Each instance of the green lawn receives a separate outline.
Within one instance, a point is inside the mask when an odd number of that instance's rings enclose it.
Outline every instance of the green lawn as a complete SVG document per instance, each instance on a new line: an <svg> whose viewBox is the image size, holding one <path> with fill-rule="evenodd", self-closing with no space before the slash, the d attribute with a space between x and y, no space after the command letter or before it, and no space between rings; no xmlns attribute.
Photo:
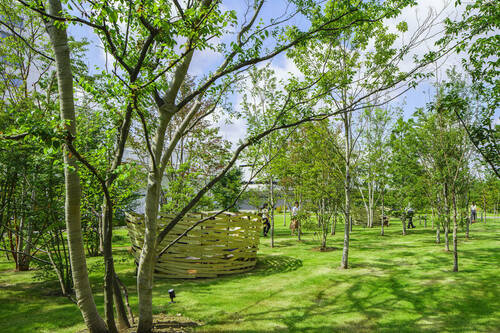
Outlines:
<svg viewBox="0 0 500 333"><path fill-rule="evenodd" d="M313 241L311 233L306 234L302 243L290 237L288 228L282 227L282 220L278 218L276 248L269 248L269 239L261 239L257 268L249 273L216 279L182 280L157 279L154 294L155 312L188 317L204 324L196 331L205 332L233 331L244 332L294 331L313 332L332 332L336 331L357 332L414 332L418 331L443 332L500 332L500 221L488 219L488 224L474 224L471 229L471 239L467 241L460 234L459 247L459 273L452 273L452 254L444 251L444 244L436 245L434 231L419 225L403 238L400 234L400 223L393 223L386 231L386 236L380 237L378 228L368 229L356 226L351 237L350 270L339 270L343 238L341 226L328 243L335 251L322 253L312 250L318 247L318 241ZM53 296L58 284L37 282L32 279L33 272L20 273L12 271L12 266L3 257L0 261L0 332L74 332L84 328L78 309L65 298ZM115 234L117 270L129 289L132 305L137 313L137 302L133 262L126 250L128 242L125 230L117 230ZM93 269L91 276L93 288L98 291L97 302L102 305L102 267L99 258L91 258L89 262ZM169 304L167 289L174 287L178 296L175 304Z"/></svg>

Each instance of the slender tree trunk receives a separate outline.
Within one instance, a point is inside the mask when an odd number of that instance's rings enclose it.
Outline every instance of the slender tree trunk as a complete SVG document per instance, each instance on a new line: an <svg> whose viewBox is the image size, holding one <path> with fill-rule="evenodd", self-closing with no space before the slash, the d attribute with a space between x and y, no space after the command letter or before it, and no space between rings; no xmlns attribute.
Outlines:
<svg viewBox="0 0 500 333"><path fill-rule="evenodd" d="M63 149L65 182L65 216L71 265L75 291L78 305L87 326L90 332L108 332L103 320L99 315L93 297L88 276L81 226L80 213L80 199L81 191L76 158L70 154L68 149L65 145ZM62 27L56 28L53 20L48 20L46 26L54 53L57 72L61 118L65 124L65 128L72 137L76 137L76 128L74 107L72 74L69 49L66 29ZM49 13L53 16L60 16L62 12L61 0L49 0Z"/></svg>
<svg viewBox="0 0 500 333"><path fill-rule="evenodd" d="M23 264L24 260L23 247L24 249L24 237L25 221L26 219L24 215L24 212L20 213L23 214L20 219L20 223L17 231L17 235L16 240L17 238L16 251L16 271L26 271L26 270Z"/></svg>
<svg viewBox="0 0 500 333"><path fill-rule="evenodd" d="M113 295L117 314L118 320L118 326L120 330L123 330L131 327L129 320L128 322L127 314L127 310L124 303L118 280L115 272L115 275L113 279Z"/></svg>
<svg viewBox="0 0 500 333"><path fill-rule="evenodd" d="M107 215L106 211L107 209L106 200L107 199L103 198L103 204L101 208L101 217L98 221L98 231L97 229L98 235L98 250L101 255L104 251L104 232L103 223L106 215Z"/></svg>
<svg viewBox="0 0 500 333"><path fill-rule="evenodd" d="M434 229L434 225L435 213L434 207L431 207L432 220L431 223L431 228Z"/></svg>
<svg viewBox="0 0 500 333"><path fill-rule="evenodd" d="M374 223L374 184L373 180L371 186L370 184L369 193L369 227L373 229Z"/></svg>
<svg viewBox="0 0 500 333"><path fill-rule="evenodd" d="M270 180L270 188L271 208L271 248L275 247L274 246L274 189L273 178L271 175Z"/></svg>
<svg viewBox="0 0 500 333"><path fill-rule="evenodd" d="M486 202L484 194L483 195L483 210L482 215L483 219L483 223L486 223Z"/></svg>
<svg viewBox="0 0 500 333"><path fill-rule="evenodd" d="M448 199L448 184L444 182L444 194L445 216L444 226L445 242L445 249L448 253L449 251L449 236L448 238L449 230L449 223L450 209Z"/></svg>
<svg viewBox="0 0 500 333"><path fill-rule="evenodd" d="M105 264L105 278L104 285L105 307L105 316L108 327L114 324L113 311L113 301L116 306L119 328L130 328L130 324L128 320L126 310L123 301L122 295L116 281L116 273L114 267L114 262L112 254L112 230L113 208L112 203L108 203L105 197L102 208L103 245L103 253ZM108 188L111 184L109 181L107 184Z"/></svg>
<svg viewBox="0 0 500 333"><path fill-rule="evenodd" d="M29 271L30 264L31 260L31 250L33 238L33 230L31 218L26 221L27 227L27 238L24 247L24 249L22 249L22 254L18 257L19 259L19 271Z"/></svg>
<svg viewBox="0 0 500 333"><path fill-rule="evenodd" d="M468 192L467 195L467 199L465 205L465 210L466 232L466 237L467 241L469 239L469 235L471 219L471 215L468 211L470 195L470 192Z"/></svg>
<svg viewBox="0 0 500 333"><path fill-rule="evenodd" d="M385 214L384 197L384 190L383 188L381 195L382 204L381 221L381 236L384 236L384 228Z"/></svg>
<svg viewBox="0 0 500 333"><path fill-rule="evenodd" d="M351 146L350 137L350 133L349 114L344 114L345 145L345 152L346 160L344 185L345 197L345 211L344 240L342 257L340 269L348 269L349 240L351 226L350 205L351 186L350 163L350 152Z"/></svg>
<svg viewBox="0 0 500 333"><path fill-rule="evenodd" d="M137 286L139 301L139 314L138 333L149 333L153 327L152 297L153 279L154 268L157 260L156 250L157 244L157 235L158 231L157 224L161 186L162 175L158 164L161 158L164 146L166 128L171 116L172 112L160 111L160 123L156 131L153 143L153 148L154 160L150 155L150 161L146 197L145 220L145 230L144 241L139 261L137 280Z"/></svg>
<svg viewBox="0 0 500 333"><path fill-rule="evenodd" d="M447 217L445 222L444 229L445 245L445 249L448 253L450 251L449 246L449 222Z"/></svg>
<svg viewBox="0 0 500 333"><path fill-rule="evenodd" d="M108 329L111 332L118 332L115 322L114 315L114 302L113 298L114 290L114 279L115 275L114 268L114 264L112 254L112 206L108 203L106 211L104 215L105 219L103 222L103 252L105 267L104 290L104 305L105 318Z"/></svg>
<svg viewBox="0 0 500 333"><path fill-rule="evenodd" d="M454 212L453 217L453 253L454 261L453 270L454 272L458 272L458 253L457 249L458 245L457 234L458 225L457 220L457 214L456 199L455 190L453 187L452 192L453 208Z"/></svg>
<svg viewBox="0 0 500 333"><path fill-rule="evenodd" d="M439 244L440 242L440 226L438 221L436 231L436 243Z"/></svg>
<svg viewBox="0 0 500 333"><path fill-rule="evenodd" d="M466 237L467 241L469 239L470 231L470 216L471 215L467 216L466 221Z"/></svg>
<svg viewBox="0 0 500 333"><path fill-rule="evenodd" d="M22 251L24 246L24 236L25 222L26 218L25 217L26 213L24 209L23 209L25 205L24 201L26 197L26 182L22 182L21 189L21 195L20 202L17 208L20 211L18 212L19 218L19 225L15 224L15 231L16 229L15 237L16 241L15 248L16 253L15 255L16 271L21 271L21 268L23 260L23 255Z"/></svg>
<svg viewBox="0 0 500 333"><path fill-rule="evenodd" d="M337 215L337 207L335 207L334 214L333 219L334 217L334 220L332 226L331 235L335 235L336 231Z"/></svg>
<svg viewBox="0 0 500 333"><path fill-rule="evenodd" d="M406 213L402 211L401 215L402 229L402 235L405 236L406 234Z"/></svg>
<svg viewBox="0 0 500 333"><path fill-rule="evenodd" d="M301 224L300 220L297 219L296 221L297 233L298 241L301 241ZM300 201L299 199L300 203L299 206L301 206L303 201L302 200L302 192L300 195Z"/></svg>
<svg viewBox="0 0 500 333"><path fill-rule="evenodd" d="M157 217L161 184L158 178L156 170L150 170L148 178L146 201L145 228L144 242L141 253L139 263L137 279L137 285L139 300L139 316L138 333L149 333L152 329L153 325L152 310L152 300L153 274L156 261L157 222Z"/></svg>
<svg viewBox="0 0 500 333"><path fill-rule="evenodd" d="M284 199L284 216L283 214L284 225L286 228L286 212L287 208L286 197Z"/></svg>
<svg viewBox="0 0 500 333"><path fill-rule="evenodd" d="M31 218L28 218L26 222L27 226L26 236L27 238L23 250L22 248L22 253L19 268L20 271L29 271L30 264L31 260L31 251L33 239L33 222ZM36 204L36 193L34 189L31 192L31 208L34 212L37 209Z"/></svg>

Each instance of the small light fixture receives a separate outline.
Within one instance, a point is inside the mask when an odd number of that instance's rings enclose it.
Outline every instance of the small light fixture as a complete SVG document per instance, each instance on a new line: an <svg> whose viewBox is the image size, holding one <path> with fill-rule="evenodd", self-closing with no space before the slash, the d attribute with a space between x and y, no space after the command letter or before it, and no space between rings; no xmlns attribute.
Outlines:
<svg viewBox="0 0 500 333"><path fill-rule="evenodd" d="M176 297L174 289L169 289L168 291L171 301L168 303L175 303L174 298Z"/></svg>

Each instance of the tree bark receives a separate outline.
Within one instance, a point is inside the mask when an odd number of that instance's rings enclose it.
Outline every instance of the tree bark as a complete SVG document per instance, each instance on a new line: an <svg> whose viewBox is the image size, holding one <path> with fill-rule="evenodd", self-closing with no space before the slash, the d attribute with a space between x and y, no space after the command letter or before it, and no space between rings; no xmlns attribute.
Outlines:
<svg viewBox="0 0 500 333"><path fill-rule="evenodd" d="M431 227L433 229L434 229L434 225L435 213L434 207L431 207L432 216Z"/></svg>
<svg viewBox="0 0 500 333"><path fill-rule="evenodd" d="M103 253L105 264L104 296L105 304L105 316L108 327L111 331L116 329L114 316L113 313L113 304L116 305L116 311L120 328L130 328L122 296L116 281L116 275L112 253L112 236L113 207L112 202L107 202L108 199L105 196L102 208L102 237ZM108 190L112 182L109 178L106 185ZM114 329L110 328L114 326Z"/></svg>
<svg viewBox="0 0 500 333"><path fill-rule="evenodd" d="M127 317L127 310L123 301L123 299L119 284L118 279L115 271L115 275L113 279L113 294L118 320L118 326L121 331L131 327L130 323Z"/></svg>
<svg viewBox="0 0 500 333"><path fill-rule="evenodd" d="M469 239L470 231L470 214L466 219L466 237L467 241Z"/></svg>
<svg viewBox="0 0 500 333"><path fill-rule="evenodd" d="M483 210L482 215L483 219L483 223L486 223L486 200L484 194L483 195Z"/></svg>
<svg viewBox="0 0 500 333"><path fill-rule="evenodd" d="M454 210L453 219L454 224L453 225L453 253L454 261L453 270L454 272L458 272L458 255L457 246L458 248L457 231L458 226L457 219L457 214L456 199L455 190L453 187L452 191L453 209Z"/></svg>
<svg viewBox="0 0 500 333"><path fill-rule="evenodd" d="M88 276L81 226L80 213L80 201L81 191L76 158L69 153L68 147L64 146L63 150L65 183L65 217L72 273L77 302L85 322L90 332L108 332L103 320L98 313L93 297ZM57 73L61 119L69 136L76 137L76 128L74 106L72 73L69 48L66 29L62 27L56 28L53 20L47 20L46 26L54 53ZM61 15L62 9L60 0L48 0L49 15L56 16Z"/></svg>
<svg viewBox="0 0 500 333"><path fill-rule="evenodd" d="M112 206L108 202L105 216L105 220L103 220L103 251L105 267L104 290L104 302L105 318L108 329L111 332L118 332L115 322L114 315L114 302L113 298L114 290L114 279L115 275L114 268L114 264L112 254Z"/></svg>
<svg viewBox="0 0 500 333"><path fill-rule="evenodd" d="M286 196L284 199L284 216L283 214L284 225L286 228L286 209L287 211Z"/></svg>
<svg viewBox="0 0 500 333"><path fill-rule="evenodd" d="M141 252L139 263L137 279L137 287L139 299L139 314L138 333L143 333L150 332L153 326L152 299L153 277L154 268L157 260L156 250L157 246L157 235L158 231L157 224L162 175L158 164L161 158L164 147L166 127L172 116L174 109L160 111L160 123L156 131L153 143L153 154L150 158L147 189L146 196L145 221L145 228L144 243Z"/></svg>
<svg viewBox="0 0 500 333"><path fill-rule="evenodd" d="M448 253L449 251L449 236L448 238L449 230L449 223L450 209L448 199L448 185L445 181L444 186L444 199L445 219L444 224L445 244L445 249Z"/></svg>
<svg viewBox="0 0 500 333"><path fill-rule="evenodd" d="M345 206L344 213L345 217L344 234L344 239L343 250L340 269L348 269L349 240L350 232L351 225L350 220L351 219L350 212L351 178L350 173L350 150L351 146L350 137L350 125L349 120L350 114L345 113L343 117L344 122L345 138L345 163L346 161L345 172L344 186L345 196Z"/></svg>
<svg viewBox="0 0 500 333"><path fill-rule="evenodd" d="M271 248L275 247L274 246L274 189L273 178L271 174L270 181L270 187L271 211Z"/></svg>
<svg viewBox="0 0 500 333"><path fill-rule="evenodd" d="M148 177L146 200L145 229L144 242L141 253L139 263L137 279L137 285L139 300L139 318L138 333L149 332L152 330L153 321L152 316L152 299L153 277L154 268L156 263L157 220L160 189L161 185L156 174L156 170L150 170Z"/></svg>
<svg viewBox="0 0 500 333"><path fill-rule="evenodd" d="M440 242L440 227L439 223L437 223L436 234L436 243L439 244Z"/></svg>
<svg viewBox="0 0 500 333"><path fill-rule="evenodd" d="M382 189L381 197L382 203L381 221L381 236L384 236L384 225L385 219L384 221L385 214L384 197L384 189Z"/></svg>
<svg viewBox="0 0 500 333"><path fill-rule="evenodd" d="M373 180L369 188L369 226L371 229L374 225L374 200L375 202L374 194L375 190L374 189L375 185Z"/></svg>
<svg viewBox="0 0 500 333"><path fill-rule="evenodd" d="M334 220L332 226L331 235L335 235L336 231L337 215L337 207L335 207L334 214L333 219L334 217Z"/></svg>
<svg viewBox="0 0 500 333"><path fill-rule="evenodd" d="M448 217L445 222L444 228L445 246L445 251L449 252L450 251L449 244L449 224Z"/></svg>
<svg viewBox="0 0 500 333"><path fill-rule="evenodd" d="M402 211L401 215L402 229L402 235L405 236L406 234L406 215L405 215L406 213Z"/></svg>

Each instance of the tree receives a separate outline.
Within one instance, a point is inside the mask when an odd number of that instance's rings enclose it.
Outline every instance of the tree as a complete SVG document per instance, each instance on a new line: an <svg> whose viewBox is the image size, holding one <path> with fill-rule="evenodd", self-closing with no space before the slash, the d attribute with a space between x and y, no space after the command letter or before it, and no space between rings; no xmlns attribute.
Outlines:
<svg viewBox="0 0 500 333"><path fill-rule="evenodd" d="M257 23L264 1L255 2L249 9L250 17L241 18L242 25L229 43L217 47L212 41L223 36L229 25L238 25L235 11L222 11L219 1L202 0L180 4L176 2L147 2L139 4L115 2L81 2L76 9L62 12L62 8L48 13L35 2L21 2L26 6L53 22L66 23L80 23L92 28L101 39L106 51L114 60L111 82L123 84L110 84L121 88L119 92L125 102L116 125L117 138L112 161L105 175L100 174L72 145L73 135L66 137L66 148L98 179L104 193L103 210L103 243L106 269L105 282L105 306L108 329L114 331L112 290L115 283L111 244L113 204L109 189L118 176L133 113L138 116L146 139L149 156L149 170L147 178L146 209L146 233L139 264L137 289L139 294L139 332L149 332L152 327L152 294L154 265L157 259L158 245L174 227L234 165L243 150L277 130L291 127L336 113L326 112L316 113L304 105L315 98L306 98L307 102L300 99L307 85L296 85L287 90L288 95L271 127L253 135L235 149L234 153L218 174L197 191L171 222L157 235L156 221L159 209L162 178L171 156L186 131L194 123L209 116L211 112L196 116L205 97L212 101L214 109L239 75L251 66L272 58L323 34L337 38L343 31L356 27L367 26L393 16L411 2L346 4L337 8L332 1L325 12L316 2L290 1L294 6L294 11L285 16L284 21L271 21L268 25ZM209 48L218 51L224 58L220 66L197 82L195 90L184 98L179 95L180 88L185 80L195 52ZM296 27L283 26L298 13L312 20L310 28L302 31ZM166 140L167 129L177 117L178 121L170 141ZM66 197L77 206L79 200L76 191L66 191ZM110 89L101 95L101 100L110 99L117 89ZM59 91L67 91L70 81L59 81ZM80 253L80 243L70 242L70 249ZM57 67L62 67L65 59L56 58ZM408 75L390 83L403 82ZM77 178L71 178L75 187L67 189L75 190ZM266 40L275 44L268 50ZM76 216L71 225L78 226ZM156 112L159 117L155 120L152 114Z"/></svg>
<svg viewBox="0 0 500 333"><path fill-rule="evenodd" d="M497 31L500 27L499 12L500 5L496 1L484 0L477 0L467 4L461 18L456 20L446 19L446 35L438 41L439 46L457 40L456 53L463 55L462 64L472 80L472 92L476 101L476 109L474 113L477 118L472 122L467 122L467 114L460 113L461 109L454 109L455 114L466 131L468 136L478 151L494 173L500 179L500 145L499 141L500 125L495 120L495 114L499 107L500 99L499 90L500 80L498 79L499 65L498 59L499 47Z"/></svg>
<svg viewBox="0 0 500 333"><path fill-rule="evenodd" d="M442 201L441 215L444 216L445 226L446 250L448 250L448 228L451 212L453 217L453 250L454 260L453 271L458 271L458 241L457 237L458 227L458 217L457 196L461 193L467 193L467 188L462 185L468 183L463 180L468 177L468 162L470 155L469 140L465 132L459 125L454 112L454 108L460 108L460 113L468 106L463 99L456 98L455 91L464 85L456 77L452 80L454 91L441 87L434 102L429 105L429 110L427 114L419 113L418 128L417 136L419 141L419 147L422 151L423 159L422 163L431 169L429 175L435 183L439 184L439 190Z"/></svg>
<svg viewBox="0 0 500 333"><path fill-rule="evenodd" d="M418 161L418 154L415 135L413 128L415 123L413 119L406 121L400 116L397 121L391 133L390 145L391 149L390 162L390 185L392 192L392 198L389 202L393 209L393 214L401 218L402 226L402 234L406 236L406 219L405 208L410 204L418 203L420 199L426 194L421 192L421 187L419 183L422 178L424 171Z"/></svg>
<svg viewBox="0 0 500 333"><path fill-rule="evenodd" d="M388 176L387 172L389 153L388 146L390 135L389 129L392 125L391 121L392 115L389 109L374 108L376 109L367 108L362 116L366 120L365 127L361 135L361 144L362 160L360 163L363 167L361 173L362 183L367 189L367 199L363 194L363 189L360 190L367 212L367 226L372 228L374 223L375 209L379 200L382 200L382 210L381 235L384 235L384 222L383 224L384 215L383 198Z"/></svg>
<svg viewBox="0 0 500 333"><path fill-rule="evenodd" d="M284 83L277 81L274 71L267 66L261 69L252 69L249 73L249 88L244 92L242 105L244 114L248 124L248 132L253 134L261 132L268 128L272 127L274 122L279 115L281 103L284 98L277 86ZM259 178L263 182L269 184L268 194L268 201L271 208L271 247L274 247L274 225L275 195L274 187L275 181L275 171L271 163L279 152L288 135L277 131L266 136L266 138L257 144L252 145L246 152L245 160L255 168L265 167Z"/></svg>
<svg viewBox="0 0 500 333"><path fill-rule="evenodd" d="M293 145L290 145L287 154L288 163L295 167L304 168L300 179L295 186L300 188L303 197L301 211L313 211L317 219L305 219L304 229L318 230L320 237L320 251L327 251L327 238L330 233L333 217L337 214L342 201L342 170L344 161L337 152L340 136L339 130L331 127L328 120L319 122L305 125L292 137Z"/></svg>
<svg viewBox="0 0 500 333"><path fill-rule="evenodd" d="M65 145L63 154L65 166L64 168L66 201L65 206L65 215L73 279L78 303L87 326L91 332L103 332L107 330L104 322L97 312L89 282L84 251L80 217L80 180L78 174L78 167L75 157ZM73 82L69 48L67 35L65 26L53 20L47 20L46 26L54 53L56 62L61 117L66 133L66 144L71 143L71 139L76 136L76 128L73 93ZM53 16L58 16L62 11L61 1L57 0L48 0L48 13Z"/></svg>
<svg viewBox="0 0 500 333"><path fill-rule="evenodd" d="M433 20L430 16L424 25L412 37L407 45L397 49L393 45L398 35L389 33L381 21L352 26L347 29L330 34L324 34L315 39L302 44L289 53L299 69L305 75L307 84L314 86L314 91L325 106L326 110L336 110L329 114L338 114L344 129L344 143L343 154L345 162L344 181L345 200L344 209L344 245L341 266L344 270L348 268L349 235L351 226L351 199L353 183L353 168L354 150L360 133L353 134L354 126L352 112L368 107L379 106L371 104L371 99L375 96L384 93L388 95L380 104L387 103L391 98L391 93L395 94L398 89L408 89L407 81L411 81L414 73L419 73L424 67L442 54L443 49L435 52L408 72L401 72L398 67L399 62L404 58L413 47L426 40L420 34L433 24ZM325 17L349 4L341 4L330 2L325 7ZM403 32L408 29L404 21L397 25L399 31ZM371 9L376 13L380 10L384 12L382 8L375 7ZM405 88L401 88L400 84L404 84Z"/></svg>

